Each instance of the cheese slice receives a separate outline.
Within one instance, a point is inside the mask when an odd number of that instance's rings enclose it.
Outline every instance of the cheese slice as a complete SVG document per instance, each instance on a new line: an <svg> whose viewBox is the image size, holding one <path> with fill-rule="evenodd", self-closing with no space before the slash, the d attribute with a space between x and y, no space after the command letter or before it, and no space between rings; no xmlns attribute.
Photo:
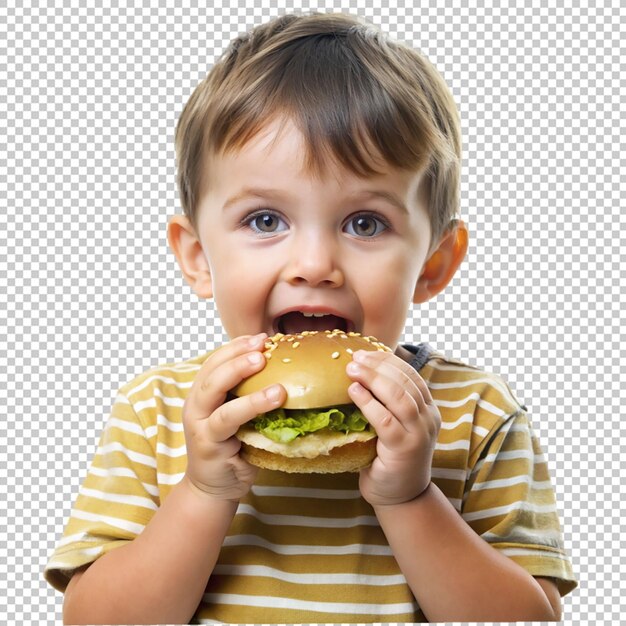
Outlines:
<svg viewBox="0 0 626 626"><path fill-rule="evenodd" d="M300 457L312 459L320 455L328 455L333 448L356 442L365 442L377 436L373 431L352 432L346 433L334 431L327 429L301 436L288 443L275 442L255 430L253 426L245 425L239 429L236 436L243 442L251 446L284 456L293 458Z"/></svg>

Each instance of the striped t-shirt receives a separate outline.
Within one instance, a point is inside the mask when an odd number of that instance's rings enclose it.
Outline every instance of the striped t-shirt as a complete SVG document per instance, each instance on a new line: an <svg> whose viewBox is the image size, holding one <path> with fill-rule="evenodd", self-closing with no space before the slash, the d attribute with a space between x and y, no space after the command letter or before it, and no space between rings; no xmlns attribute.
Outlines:
<svg viewBox="0 0 626 626"><path fill-rule="evenodd" d="M242 499L194 619L196 623L417 622L425 620L395 560L371 506L360 497L357 474L303 475L260 470L250 493ZM570 562L564 550L554 494L546 462L527 415L502 378L436 353L426 344L403 346L415 354L412 363L428 386L443 420L433 459L432 478L465 521L485 540L534 576L553 577L562 596L577 586ZM88 474L82 486L63 535L45 569L45 577L57 590L64 590L73 571L138 536L187 468L181 408L206 354L182 363L160 366L145 373L120 389Z"/></svg>

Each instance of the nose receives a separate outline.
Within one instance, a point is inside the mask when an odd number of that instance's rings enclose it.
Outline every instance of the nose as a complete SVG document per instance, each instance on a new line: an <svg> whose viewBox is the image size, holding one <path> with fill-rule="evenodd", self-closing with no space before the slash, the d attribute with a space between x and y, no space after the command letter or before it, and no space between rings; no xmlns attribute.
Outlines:
<svg viewBox="0 0 626 626"><path fill-rule="evenodd" d="M284 279L291 284L305 284L315 287L323 287L336 288L344 285L344 274L339 264L339 255L334 243L320 235L295 238L289 252L289 257L286 261L284 268Z"/></svg>

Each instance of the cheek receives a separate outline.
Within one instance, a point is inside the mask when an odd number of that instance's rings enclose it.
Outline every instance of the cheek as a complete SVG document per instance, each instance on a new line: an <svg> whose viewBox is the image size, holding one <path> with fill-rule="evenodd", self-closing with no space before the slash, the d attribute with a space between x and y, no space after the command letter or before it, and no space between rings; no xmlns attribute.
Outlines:
<svg viewBox="0 0 626 626"><path fill-rule="evenodd" d="M395 255L376 263L371 263L367 267L372 268L363 275L362 285L369 286L369 290L374 294L383 294L387 297L394 295L400 299L404 299L412 296L413 290L418 274L418 268L411 254ZM382 307L388 302L383 298L378 297Z"/></svg>
<svg viewBox="0 0 626 626"><path fill-rule="evenodd" d="M272 270L260 255L252 255L242 249L235 246L223 245L212 249L217 253L209 257L209 263L212 273L216 304L237 304L241 309L254 305L255 298L266 291L272 275Z"/></svg>

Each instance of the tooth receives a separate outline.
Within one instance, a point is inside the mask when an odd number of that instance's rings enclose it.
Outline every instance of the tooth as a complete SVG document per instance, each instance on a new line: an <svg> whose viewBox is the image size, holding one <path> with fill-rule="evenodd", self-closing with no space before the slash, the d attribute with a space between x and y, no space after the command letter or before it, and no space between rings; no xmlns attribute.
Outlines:
<svg viewBox="0 0 626 626"><path fill-rule="evenodd" d="M305 317L322 317L327 315L328 314L320 313L312 313L302 312L302 315Z"/></svg>

